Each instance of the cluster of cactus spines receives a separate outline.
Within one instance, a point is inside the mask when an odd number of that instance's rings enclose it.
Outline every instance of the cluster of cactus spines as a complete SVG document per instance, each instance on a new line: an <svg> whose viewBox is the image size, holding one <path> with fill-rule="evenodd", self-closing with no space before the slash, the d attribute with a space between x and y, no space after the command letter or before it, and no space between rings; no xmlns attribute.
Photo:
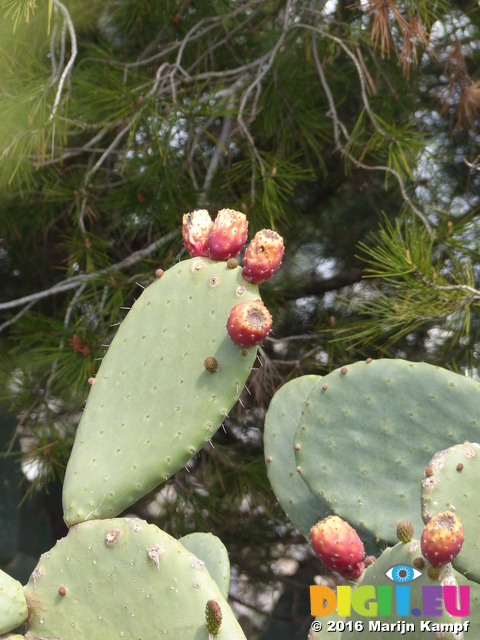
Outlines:
<svg viewBox="0 0 480 640"><path fill-rule="evenodd" d="M109 640L120 637L164 637L202 640L208 632L209 638L245 640L243 634L226 600L229 590L230 568L227 550L218 538L208 533L193 533L177 541L161 530L141 520L113 518L181 468L215 433L240 395L256 356L256 346L269 332L272 320L260 298L257 286L244 279L236 258L246 242L248 225L244 214L223 208L213 223L206 209L183 216L183 239L191 258L166 271L157 268L155 281L135 302L108 349L95 379L88 379L91 389L78 430L65 478L63 500L65 521L70 528L68 535L42 556L25 589L0 571L0 634L8 633L25 622L28 629L25 639L98 637ZM249 334L245 339L230 340L226 324L231 310L241 305L246 314ZM12 640L25 637L11 633Z"/></svg>
<svg viewBox="0 0 480 640"><path fill-rule="evenodd" d="M166 533L140 519L118 519L88 521L70 528L68 535L57 543L53 549L42 556L25 589L25 593L29 608L29 638L100 638L108 640L124 637L202 639L206 640L205 619L205 607L209 600L215 601L222 610L222 623L217 636L218 640L235 638L244 640L244 635L218 586L207 570L205 563ZM204 629L204 635L199 635L199 629ZM59 593L59 588L64 588L64 594Z"/></svg>
<svg viewBox="0 0 480 640"><path fill-rule="evenodd" d="M0 635L9 632L15 629L26 620L28 615L27 604L24 594L22 584L4 572L0 570Z"/></svg>
<svg viewBox="0 0 480 640"><path fill-rule="evenodd" d="M365 551L364 546L357 533L352 526L337 516L332 515L325 518L312 527L310 531L310 536L315 553L325 566L335 571L345 578L353 579L361 576L364 570Z"/></svg>
<svg viewBox="0 0 480 640"><path fill-rule="evenodd" d="M421 538L421 544L422 554L429 563L434 566L441 566L453 561L460 551L464 541L464 533L463 526L459 517L454 513L450 511L444 511L437 513L430 518L424 527Z"/></svg>

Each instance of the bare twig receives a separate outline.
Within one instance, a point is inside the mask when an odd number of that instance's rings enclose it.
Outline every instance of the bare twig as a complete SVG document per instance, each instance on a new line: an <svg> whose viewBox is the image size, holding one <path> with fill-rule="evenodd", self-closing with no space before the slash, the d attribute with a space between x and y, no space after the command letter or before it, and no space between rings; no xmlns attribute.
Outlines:
<svg viewBox="0 0 480 640"><path fill-rule="evenodd" d="M154 253L159 247L172 240L179 235L179 231L175 230L152 243L144 249L135 252L123 260L109 267L93 273L83 274L66 279L49 288L21 298L1 303L0 304L0 310L5 310L17 307L23 305L33 304L42 299L78 288L85 283L106 275L128 268Z"/></svg>
<svg viewBox="0 0 480 640"><path fill-rule="evenodd" d="M221 159L221 155L225 152L232 124L232 115L227 113L223 121L222 128L213 153L206 173L202 191L199 196L198 201L200 206L204 206L207 199L207 195ZM227 105L227 112L233 108L233 99L231 97Z"/></svg>
<svg viewBox="0 0 480 640"><path fill-rule="evenodd" d="M51 114L50 115L50 120L54 118L58 108L64 84L73 67L78 52L76 35L74 25L67 8L63 4L60 0L53 0L54 5L62 11L68 28L71 42L71 49L70 58L63 71L60 78Z"/></svg>
<svg viewBox="0 0 480 640"><path fill-rule="evenodd" d="M349 137L345 127L338 118L332 93L327 82L322 66L319 59L315 42L313 48L314 59L318 73L330 107L328 115L332 118L334 129L334 137L337 149L341 151L343 155L349 159L355 167L371 171L380 171L388 173L394 176L398 183L403 198L416 216L421 220L430 236L434 236L431 226L426 217L415 205L408 194L406 190L404 182L401 176L396 170L391 167L380 165L368 165L360 161L347 151L345 147L340 140L339 130L341 129L344 136L348 139ZM360 80L362 91L362 100L367 111L371 111L366 97L365 86L365 82L360 64L356 61L356 68ZM304 27L331 38L340 43L339 39L326 33L315 27L309 25L297 24L294 27ZM373 124L375 119L373 114L369 114ZM383 132L374 124L375 128L381 133ZM342 44L342 48L346 51L345 45ZM350 52L351 56L356 57Z"/></svg>
<svg viewBox="0 0 480 640"><path fill-rule="evenodd" d="M9 326L13 324L29 310L36 302L36 300L32 300L12 318L10 320L6 321L0 325L0 333Z"/></svg>

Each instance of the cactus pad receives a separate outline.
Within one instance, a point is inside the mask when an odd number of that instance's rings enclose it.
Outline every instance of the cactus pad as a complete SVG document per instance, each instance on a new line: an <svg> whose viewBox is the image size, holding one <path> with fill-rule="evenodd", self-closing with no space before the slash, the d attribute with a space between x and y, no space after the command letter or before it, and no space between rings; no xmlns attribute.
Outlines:
<svg viewBox="0 0 480 640"><path fill-rule="evenodd" d="M230 579L230 563L227 549L219 538L210 533L195 532L179 538L179 542L188 550L204 562L210 575L215 581L225 599L228 599Z"/></svg>
<svg viewBox="0 0 480 640"><path fill-rule="evenodd" d="M386 359L375 361L359 362L334 371L321 379L309 394L294 439L294 450L298 472L318 500L357 529L367 528L379 539L395 541L395 522L405 517L411 519L417 532L424 527L419 517L420 479L433 453L465 439L477 440L480 435L480 384L473 380L428 364Z"/></svg>
<svg viewBox="0 0 480 640"><path fill-rule="evenodd" d="M23 591L22 585L16 580L4 572L0 570L0 634L6 633L12 631L27 619L27 605Z"/></svg>
<svg viewBox="0 0 480 640"><path fill-rule="evenodd" d="M88 521L72 527L67 536L58 542L52 550L42 556L25 589L29 610L29 628L25 639L52 638L74 639L99 638L105 640L166 638L188 640L208 640L208 632L205 626L205 606L213 598L221 608L223 618L218 640L246 640L230 608L202 561L188 551L176 540L156 527L138 519L119 519Z"/></svg>
<svg viewBox="0 0 480 640"><path fill-rule="evenodd" d="M468 578L480 583L480 569L478 561L480 548L480 510L477 497L480 486L480 444L466 442L449 448L434 455L428 465L432 470L432 474L423 476L421 497L422 509L422 517L425 523L432 516L441 511L451 511L459 517L463 526L465 538L461 551L453 562L454 567Z"/></svg>
<svg viewBox="0 0 480 640"><path fill-rule="evenodd" d="M206 258L198 257L176 264L146 289L126 316L104 358L91 389L77 433L65 478L63 503L65 520L68 526L89 519L114 517L153 489L185 464L212 436L239 397L256 355L256 348L244 349L233 344L227 333L226 324L231 308L240 301L259 299L258 288L242 279L240 266L233 270L224 262L214 262ZM218 370L214 373L205 369L204 362L210 356L218 362Z"/></svg>
<svg viewBox="0 0 480 640"><path fill-rule="evenodd" d="M309 533L312 526L330 512L324 500L320 500L313 494L297 472L294 451L294 435L302 414L306 399L313 388L321 378L315 375L307 375L289 381L278 390L271 402L265 418L264 439L264 452L268 477L274 492L280 504L289 518L299 531L310 541Z"/></svg>

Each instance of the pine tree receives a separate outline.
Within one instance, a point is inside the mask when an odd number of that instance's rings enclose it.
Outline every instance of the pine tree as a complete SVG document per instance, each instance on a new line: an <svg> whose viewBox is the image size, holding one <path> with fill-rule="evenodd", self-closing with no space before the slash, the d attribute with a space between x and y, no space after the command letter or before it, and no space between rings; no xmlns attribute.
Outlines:
<svg viewBox="0 0 480 640"><path fill-rule="evenodd" d="M261 441L263 415L273 393L287 379L308 372L323 373L359 357L384 355L433 362L477 376L480 295L478 229L480 167L479 8L463 2L369 0L358 4L296 0L211 0L36 2L32 0L0 0L0 328L3 337L0 367L5 395L16 420L9 449L21 443L22 458L34 464L30 491L54 491L61 479L91 376L129 306L159 266L166 269L184 256L180 228L182 213L202 207L214 214L225 205L247 213L251 234L265 226L283 234L287 249L283 268L264 290L274 320L274 333L261 349L262 364L248 384L250 391L209 448L197 455L189 475L177 473L158 494L136 506L136 512L178 536L194 529L212 530L227 543L233 564L245 587L237 595L253 613L244 623L249 637L258 637L266 618L256 611L260 592L289 583L288 577L272 574L272 562L278 558L306 558L305 545L280 512L266 480ZM288 613L299 630L306 618ZM310 583L318 567L306 572Z"/></svg>

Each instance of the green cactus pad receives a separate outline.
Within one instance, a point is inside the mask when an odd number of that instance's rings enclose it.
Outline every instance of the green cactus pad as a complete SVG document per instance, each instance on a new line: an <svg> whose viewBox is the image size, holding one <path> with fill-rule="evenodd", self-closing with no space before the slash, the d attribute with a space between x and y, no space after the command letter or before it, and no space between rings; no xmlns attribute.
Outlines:
<svg viewBox="0 0 480 640"><path fill-rule="evenodd" d="M210 575L215 581L225 599L228 599L230 580L230 564L227 549L219 538L210 533L195 532L179 538L179 541L185 548L204 562Z"/></svg>
<svg viewBox="0 0 480 640"><path fill-rule="evenodd" d="M289 381L277 391L271 402L265 418L264 437L264 449L267 472L270 483L280 504L289 518L299 531L308 539L310 528L330 512L324 500L319 500L310 490L296 470L296 465L294 451L294 438L297 426L300 420L308 395L322 377L314 375L307 375Z"/></svg>
<svg viewBox="0 0 480 640"><path fill-rule="evenodd" d="M65 520L68 526L89 519L114 517L149 492L180 468L211 438L239 397L256 356L256 348L244 349L233 344L227 333L226 324L231 308L241 300L259 299L258 288L243 280L240 267L229 269L226 262L214 262L206 258L193 258L177 264L144 291L125 318L103 360L90 392L66 471L63 502ZM205 370L204 362L211 355L218 363L218 372Z"/></svg>
<svg viewBox="0 0 480 640"><path fill-rule="evenodd" d="M427 574L428 564L421 570L416 569L421 574L404 585L410 587L410 610L419 609L419 615L402 616L397 614L397 605L395 595L395 587L403 585L392 580L385 575L393 565L407 565L411 566L415 558L421 557L420 542L416 539L407 544L399 543L394 547L386 549L374 564L370 565L366 570L362 581L359 586L392 586L392 596L391 615L367 617L360 616L352 610L352 616L345 618L345 623L360 621L364 623L364 635L380 640L421 640L430 635L436 637L434 632L430 634L421 630L421 622L427 620L438 624L471 621L468 636L476 638L479 631L478 622L470 614L467 618L457 617L451 617L445 610L442 603L443 615L423 615L422 586L437 586L447 584L453 586L469 584L470 588L470 612L474 614L474 603L478 595L477 590L478 585L469 582L449 565L443 567L439 580L431 580ZM399 628L392 627L369 634L369 621L374 621L390 625L403 621L414 625L414 630L406 632ZM341 636L341 640L354 640L362 635L355 631L345 630ZM444 637L453 640L456 636L447 632Z"/></svg>
<svg viewBox="0 0 480 640"><path fill-rule="evenodd" d="M52 550L42 556L25 589L29 610L29 628L25 640L45 638L117 640L121 638L148 640L155 638L170 638L174 640L208 640L208 632L205 626L205 608L208 600L213 599L220 605L223 618L218 640L246 640L244 635L215 581L211 578L203 562L184 548L178 541L156 527L138 519L117 519L88 521L72 527L67 536L58 542Z"/></svg>
<svg viewBox="0 0 480 640"><path fill-rule="evenodd" d="M423 524L419 515L420 479L433 453L466 439L475 441L480 435L480 384L473 380L428 364L383 359L376 361L359 362L332 372L318 382L309 395L295 435L295 458L300 475L315 496L334 512L359 530L366 528L377 538L394 542L396 521L405 518L412 520L416 532L422 531Z"/></svg>
<svg viewBox="0 0 480 640"><path fill-rule="evenodd" d="M465 538L460 552L453 562L454 568L471 580L480 583L480 509L478 499L478 494L480 490L480 445L476 443L464 442L434 455L428 465L433 470L431 475L424 475L422 482L421 499L423 521L427 522L430 517L441 511L453 511L460 519L463 526Z"/></svg>
<svg viewBox="0 0 480 640"><path fill-rule="evenodd" d="M6 633L14 630L27 619L27 603L24 594L22 585L0 569L0 634Z"/></svg>

